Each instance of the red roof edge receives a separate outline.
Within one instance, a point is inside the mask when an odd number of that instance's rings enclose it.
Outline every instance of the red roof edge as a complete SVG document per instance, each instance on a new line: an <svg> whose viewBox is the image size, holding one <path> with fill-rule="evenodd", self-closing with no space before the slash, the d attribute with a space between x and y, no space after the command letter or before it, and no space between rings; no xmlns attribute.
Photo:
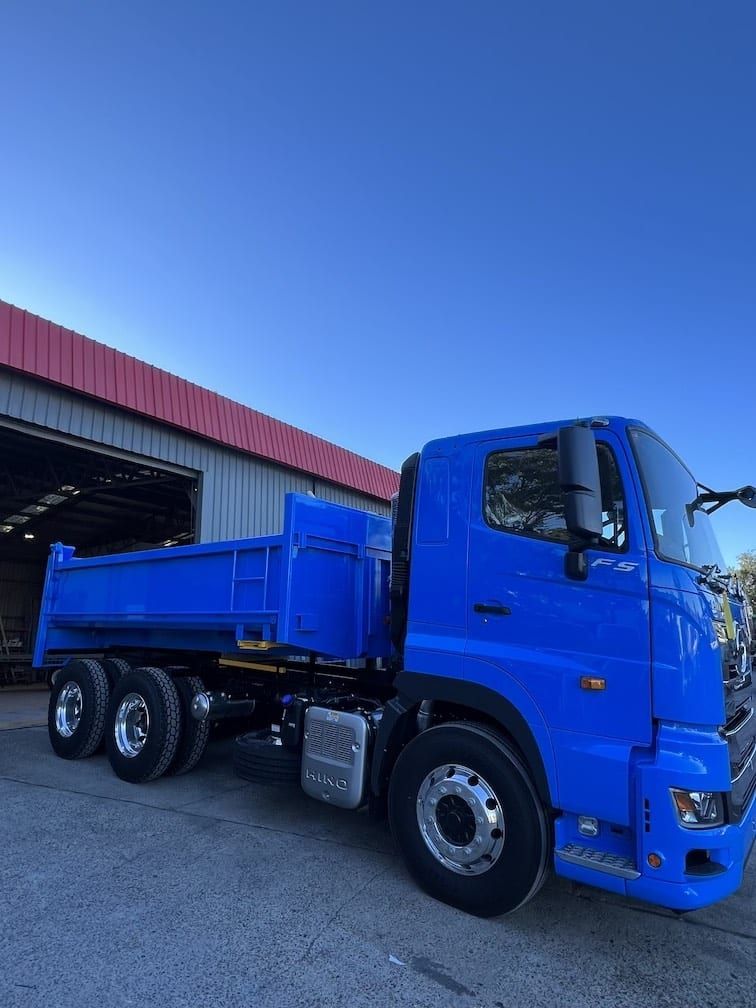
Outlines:
<svg viewBox="0 0 756 1008"><path fill-rule="evenodd" d="M0 365L167 424L208 440L269 460L386 502L399 487L399 473L350 451L195 384L8 303L0 299Z"/></svg>

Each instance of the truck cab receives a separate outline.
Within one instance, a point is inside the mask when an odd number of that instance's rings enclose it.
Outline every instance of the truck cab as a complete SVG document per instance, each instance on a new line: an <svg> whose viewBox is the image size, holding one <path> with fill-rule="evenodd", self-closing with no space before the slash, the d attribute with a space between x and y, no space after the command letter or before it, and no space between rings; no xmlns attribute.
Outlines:
<svg viewBox="0 0 756 1008"><path fill-rule="evenodd" d="M555 871L569 878L681 910L695 909L730 893L739 885L745 861L756 837L756 720L753 716L750 628L743 595L726 571L709 518L699 485L679 457L643 422L615 417L584 422L582 453L594 453L594 477L565 480L564 433L576 425L556 422L432 441L404 466L395 556L404 549L403 583L391 585L398 612L393 614L402 661L396 685L405 707L424 701L427 716L443 719L453 711L503 732L527 768L551 822ZM570 496L596 496L593 528L576 527ZM445 856L441 838L435 853Z"/></svg>

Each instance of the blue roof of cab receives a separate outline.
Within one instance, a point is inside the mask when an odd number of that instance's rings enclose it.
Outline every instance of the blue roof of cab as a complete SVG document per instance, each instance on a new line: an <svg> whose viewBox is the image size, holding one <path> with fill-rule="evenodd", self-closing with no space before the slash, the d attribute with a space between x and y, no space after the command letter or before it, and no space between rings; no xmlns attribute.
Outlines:
<svg viewBox="0 0 756 1008"><path fill-rule="evenodd" d="M423 453L434 452L442 453L452 446L460 447L466 444L505 438L515 438L549 434L562 427L578 423L601 421L604 428L620 434L629 426L634 426L650 429L644 422L630 418L617 416L595 415L594 416L541 422L536 424L511 427L506 427L464 434L458 434L432 440L424 446Z"/></svg>

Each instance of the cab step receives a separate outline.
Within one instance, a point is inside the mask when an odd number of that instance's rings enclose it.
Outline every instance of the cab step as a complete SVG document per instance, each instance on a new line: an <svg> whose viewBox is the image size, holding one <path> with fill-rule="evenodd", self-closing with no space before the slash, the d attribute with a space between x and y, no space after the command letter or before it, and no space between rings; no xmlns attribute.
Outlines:
<svg viewBox="0 0 756 1008"><path fill-rule="evenodd" d="M569 843L555 851L556 857L565 862L625 879L633 880L639 878L640 874L634 862L629 858L606 851L600 851L575 843Z"/></svg>

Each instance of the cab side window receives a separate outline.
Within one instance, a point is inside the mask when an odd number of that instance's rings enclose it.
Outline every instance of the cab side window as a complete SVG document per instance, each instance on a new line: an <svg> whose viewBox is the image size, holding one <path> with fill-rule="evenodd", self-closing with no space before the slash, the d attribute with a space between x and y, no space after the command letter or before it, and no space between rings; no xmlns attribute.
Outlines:
<svg viewBox="0 0 756 1008"><path fill-rule="evenodd" d="M554 447L538 447L494 452L487 457L484 484L484 517L489 526L497 530L566 543L570 539L565 524L563 497L559 486L557 452ZM607 444L598 443L599 469L601 480L603 531L600 546L605 549L623 550L627 543L625 499L620 476L614 455Z"/></svg>

